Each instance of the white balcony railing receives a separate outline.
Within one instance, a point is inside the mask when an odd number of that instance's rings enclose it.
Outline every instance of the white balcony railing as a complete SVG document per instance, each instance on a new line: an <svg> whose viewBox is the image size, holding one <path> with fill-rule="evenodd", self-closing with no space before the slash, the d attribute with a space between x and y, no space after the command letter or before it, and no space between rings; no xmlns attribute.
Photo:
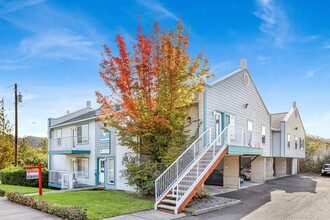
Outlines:
<svg viewBox="0 0 330 220"><path fill-rule="evenodd" d="M78 187L84 187L89 186L89 178L95 175L95 173L94 172L80 171L72 172L68 171L50 170L49 171L49 183L53 183L61 185L61 189L70 189Z"/></svg>
<svg viewBox="0 0 330 220"><path fill-rule="evenodd" d="M226 137L228 145L239 146L244 146L248 147L261 148L262 146L262 137L261 133L254 130L250 131L247 131L249 130L243 128L230 125L229 124L227 131Z"/></svg>
<svg viewBox="0 0 330 220"><path fill-rule="evenodd" d="M65 136L67 137L55 138L51 138L50 141L50 150L73 150L78 148L79 149L89 149L90 137L80 136Z"/></svg>

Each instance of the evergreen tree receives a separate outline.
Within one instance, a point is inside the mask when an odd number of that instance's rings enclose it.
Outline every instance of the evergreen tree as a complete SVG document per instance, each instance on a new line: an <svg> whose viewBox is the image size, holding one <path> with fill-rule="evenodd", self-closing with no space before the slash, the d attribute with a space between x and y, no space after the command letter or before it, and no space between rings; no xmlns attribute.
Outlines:
<svg viewBox="0 0 330 220"><path fill-rule="evenodd" d="M12 125L11 125L9 120L7 119L7 115L5 113L5 104L4 99L3 97L0 101L0 134L4 135L9 134L11 134L12 130Z"/></svg>

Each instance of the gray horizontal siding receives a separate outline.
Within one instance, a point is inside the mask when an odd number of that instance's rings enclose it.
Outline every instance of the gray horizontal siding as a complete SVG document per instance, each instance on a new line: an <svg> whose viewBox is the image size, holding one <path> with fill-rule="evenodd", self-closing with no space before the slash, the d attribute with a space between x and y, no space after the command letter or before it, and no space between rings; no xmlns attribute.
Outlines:
<svg viewBox="0 0 330 220"><path fill-rule="evenodd" d="M270 156L270 146L271 142L270 133L270 116L261 99L254 84L250 78L248 87L245 85L243 79L246 70L242 70L236 74L213 86L206 88L206 104L205 108L206 114L206 128L215 128L215 119L212 113L214 111L219 111L225 113L231 114L236 116L236 126L240 127L247 128L247 120L253 121L253 129L261 133L261 125L266 125L266 143L263 147L263 156ZM247 108L244 107L245 104L249 104Z"/></svg>

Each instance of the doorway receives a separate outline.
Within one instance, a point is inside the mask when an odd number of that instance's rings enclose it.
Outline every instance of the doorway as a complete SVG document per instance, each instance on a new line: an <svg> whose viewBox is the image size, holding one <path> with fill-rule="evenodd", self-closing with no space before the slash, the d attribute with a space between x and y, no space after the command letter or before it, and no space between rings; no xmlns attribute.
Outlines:
<svg viewBox="0 0 330 220"><path fill-rule="evenodd" d="M222 128L222 113L218 112L215 112L215 138L216 138L221 134ZM216 143L218 144L216 145L221 145L221 138L218 138Z"/></svg>
<svg viewBox="0 0 330 220"><path fill-rule="evenodd" d="M104 186L105 174L105 159L99 159L98 164L98 184Z"/></svg>

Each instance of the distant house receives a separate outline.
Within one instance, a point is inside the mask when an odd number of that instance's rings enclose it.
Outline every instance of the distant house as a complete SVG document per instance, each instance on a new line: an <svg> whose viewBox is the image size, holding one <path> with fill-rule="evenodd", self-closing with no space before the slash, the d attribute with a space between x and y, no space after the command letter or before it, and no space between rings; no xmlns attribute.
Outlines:
<svg viewBox="0 0 330 220"><path fill-rule="evenodd" d="M102 121L98 120L97 116L101 114L99 109L95 110L91 108L90 102L88 101L86 107L80 110L55 119L51 118L48 125L49 139L49 186L60 188L72 188L90 186L103 186L108 189L129 190L133 190L124 183L126 182L121 176L120 171L124 169L122 162L123 154L129 151L126 147L119 146L117 139L117 134L115 129L105 126Z"/></svg>

